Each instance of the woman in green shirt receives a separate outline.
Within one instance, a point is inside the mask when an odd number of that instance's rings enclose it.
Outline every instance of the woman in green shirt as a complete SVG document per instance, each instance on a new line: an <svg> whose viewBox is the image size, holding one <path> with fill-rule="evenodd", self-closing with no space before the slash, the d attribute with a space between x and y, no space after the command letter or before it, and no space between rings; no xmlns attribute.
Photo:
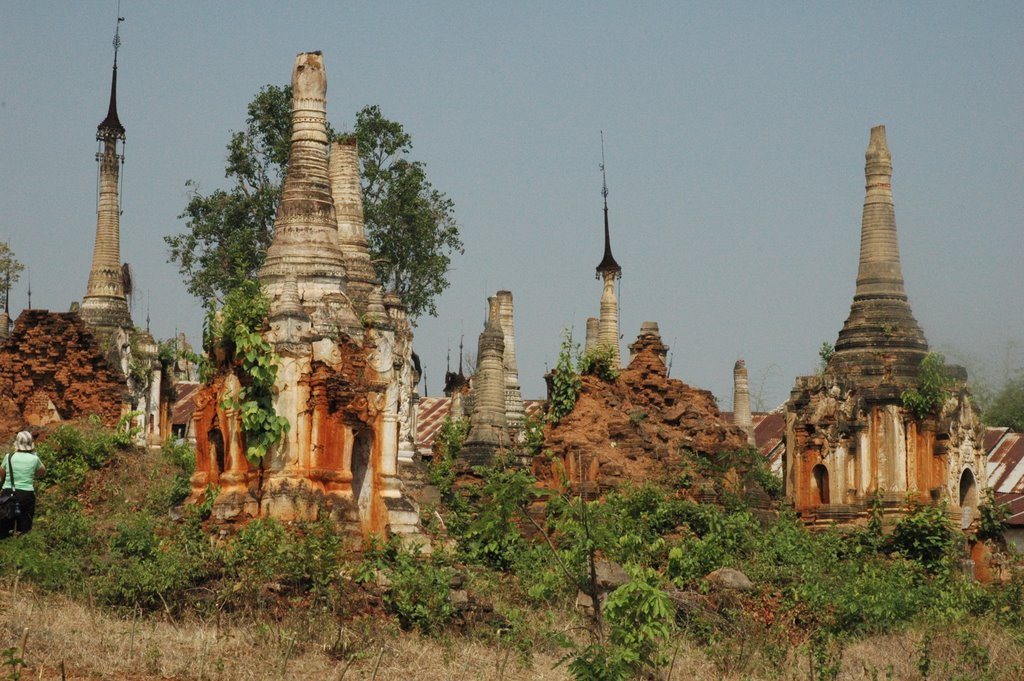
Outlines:
<svg viewBox="0 0 1024 681"><path fill-rule="evenodd" d="M15 500L20 512L15 518L0 520L0 539L8 537L15 528L20 534L31 531L35 509L34 480L45 475L45 467L35 452L32 435L27 430L17 433L15 441L15 451L4 458L2 467L0 467L0 487L13 489Z"/></svg>

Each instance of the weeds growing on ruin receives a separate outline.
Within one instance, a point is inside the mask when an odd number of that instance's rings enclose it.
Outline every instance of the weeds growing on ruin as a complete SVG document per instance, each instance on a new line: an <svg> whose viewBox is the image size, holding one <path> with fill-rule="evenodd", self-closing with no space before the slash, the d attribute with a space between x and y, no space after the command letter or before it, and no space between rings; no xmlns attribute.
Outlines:
<svg viewBox="0 0 1024 681"><path fill-rule="evenodd" d="M556 424L573 410L582 388L580 377L577 371L575 358L578 353L578 345L574 344L570 332L565 329L556 365L551 373L551 387L547 409L547 417L550 423Z"/></svg>
<svg viewBox="0 0 1024 681"><path fill-rule="evenodd" d="M917 387L905 390L901 395L902 405L908 409L919 419L935 414L950 397L955 381L948 373L945 367L945 358L941 353L930 352L921 360L917 380Z"/></svg>

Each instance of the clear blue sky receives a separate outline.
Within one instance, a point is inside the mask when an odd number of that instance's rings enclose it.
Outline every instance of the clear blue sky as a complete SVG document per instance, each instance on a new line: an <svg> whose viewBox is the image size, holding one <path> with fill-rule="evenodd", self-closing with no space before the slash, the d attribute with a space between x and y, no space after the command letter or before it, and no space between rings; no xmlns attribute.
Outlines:
<svg viewBox="0 0 1024 681"><path fill-rule="evenodd" d="M227 133L243 126L246 104L262 84L286 84L296 52L322 49L328 76L328 116L334 127L351 129L356 111L371 103L405 125L434 185L454 199L467 253L457 258L436 318L421 319L414 343L425 364L428 393L439 395L448 345L456 352L460 333L474 356L489 294L505 287L514 293L520 375L527 397L543 397L542 373L556 358L561 328L572 326L581 339L586 317L597 314L601 287L593 272L602 255L599 130L605 135L613 250L623 270L621 289L623 352L644 320L657 320L672 352L672 376L713 391L729 409L733 362L746 358L755 399L771 407L785 399L796 375L813 372L822 341L834 341L849 311L857 268L865 150L871 126L885 123L894 164L894 190L904 275L913 310L932 346L998 380L1006 367L1024 366L1024 3L769 3L333 2L122 2L118 113L127 131L121 254L136 272L135 322L164 338L181 329L197 342L203 314L168 259L162 236L184 230L185 180L192 178L206 191L222 186ZM95 128L106 112L117 1L0 3L0 236L31 269L32 306L62 311L84 294L95 230ZM12 316L27 304L25 276L12 293Z"/></svg>

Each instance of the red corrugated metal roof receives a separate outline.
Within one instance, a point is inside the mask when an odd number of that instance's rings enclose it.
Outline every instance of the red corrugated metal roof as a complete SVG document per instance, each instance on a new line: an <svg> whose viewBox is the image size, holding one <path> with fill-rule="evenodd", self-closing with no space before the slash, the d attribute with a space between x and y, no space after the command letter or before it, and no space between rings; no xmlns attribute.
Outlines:
<svg viewBox="0 0 1024 681"><path fill-rule="evenodd" d="M195 408L194 399L202 384L194 382L179 382L175 384L176 396L172 412L172 425L178 425L187 424L191 419Z"/></svg>
<svg viewBox="0 0 1024 681"><path fill-rule="evenodd" d="M1009 430L1009 428L1001 427L988 427L983 439L983 446L988 453L995 447L998 442Z"/></svg>
<svg viewBox="0 0 1024 681"><path fill-rule="evenodd" d="M424 397L417 401L417 418L416 449L420 452L429 452L432 447L433 440L451 409L451 398L445 397L436 398Z"/></svg>
<svg viewBox="0 0 1024 681"><path fill-rule="evenodd" d="M785 419L783 415L778 413L752 414L755 430L755 439L759 451L767 457L773 463L780 458L784 448L785 426Z"/></svg>
<svg viewBox="0 0 1024 681"><path fill-rule="evenodd" d="M996 501L1007 506L1010 514L1007 521L1010 526L1024 527L1024 434L1014 432L1004 427L987 428L983 441L987 452L988 459L987 464L988 484L995 492Z"/></svg>
<svg viewBox="0 0 1024 681"><path fill-rule="evenodd" d="M1012 432L1004 432L1001 438L997 440L994 447L988 451L988 484L998 493L1013 493L1024 494L1024 435ZM987 436L984 441L990 441Z"/></svg>
<svg viewBox="0 0 1024 681"><path fill-rule="evenodd" d="M1024 494L1002 494L996 493L995 498L997 503L1006 505L1009 512L1009 516L1007 522L1009 525L1019 527L1024 526Z"/></svg>
<svg viewBox="0 0 1024 681"><path fill-rule="evenodd" d="M784 442L785 419L783 415L775 412L755 412L751 415L754 428L755 445L759 452L772 461L780 458ZM730 424L734 424L734 412L720 412L723 421Z"/></svg>

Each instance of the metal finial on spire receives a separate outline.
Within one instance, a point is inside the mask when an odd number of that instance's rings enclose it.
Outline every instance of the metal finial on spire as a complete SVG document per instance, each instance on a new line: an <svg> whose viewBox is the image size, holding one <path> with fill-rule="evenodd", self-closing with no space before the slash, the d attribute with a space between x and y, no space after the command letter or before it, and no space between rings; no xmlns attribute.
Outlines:
<svg viewBox="0 0 1024 681"><path fill-rule="evenodd" d="M460 335L459 352L459 372L458 370L459 375L463 375L463 353L464 335Z"/></svg>
<svg viewBox="0 0 1024 681"><path fill-rule="evenodd" d="M28 309L30 310L32 309L31 298L32 293L31 288L31 275L30 268L26 268L27 287L28 305Z"/></svg>
<svg viewBox="0 0 1024 681"><path fill-rule="evenodd" d="M607 201L608 191L607 187L604 157L603 130L601 133L601 144L602 160L600 165L600 169L602 174L602 194L604 202L603 210L604 216L604 254L602 259L596 269L596 277L600 278L604 273L609 273L617 277L621 276L621 268L615 260L611 251Z"/></svg>
<svg viewBox="0 0 1024 681"><path fill-rule="evenodd" d="M602 157L600 167L602 174L602 195L604 199L605 208L607 211L607 204L608 190L606 180L606 173L605 160L603 136L603 130L600 131L601 145L601 153Z"/></svg>
<svg viewBox="0 0 1024 681"><path fill-rule="evenodd" d="M117 64L118 52L121 42L119 35L120 23L124 21L124 17L120 16L120 1L118 7L118 13L114 37L112 42L114 49L114 60L113 64L110 97L107 116L99 125L97 131L97 140L104 140L125 139L125 130L118 117L116 103Z"/></svg>
<svg viewBox="0 0 1024 681"><path fill-rule="evenodd" d="M119 29L120 23L126 19L122 16L120 16L120 2L118 2L118 15L115 30L115 35L112 42L114 49L114 65L116 69L118 50L121 44L121 40L119 36Z"/></svg>

